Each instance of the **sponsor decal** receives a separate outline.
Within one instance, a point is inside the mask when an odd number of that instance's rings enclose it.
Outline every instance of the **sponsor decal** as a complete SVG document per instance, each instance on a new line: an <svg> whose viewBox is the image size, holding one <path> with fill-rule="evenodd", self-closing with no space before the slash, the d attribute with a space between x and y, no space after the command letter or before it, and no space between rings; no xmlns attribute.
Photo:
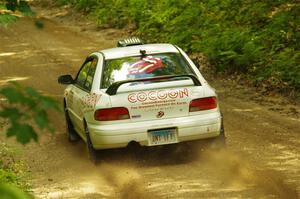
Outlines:
<svg viewBox="0 0 300 199"><path fill-rule="evenodd" d="M158 118L162 118L163 117L165 113L163 111L159 111L156 116Z"/></svg>
<svg viewBox="0 0 300 199"><path fill-rule="evenodd" d="M130 103L147 102L161 101L164 100L168 101L174 99L180 99L185 98L189 96L189 92L187 88L182 88L184 89L179 89L163 90L159 90L144 92L138 92L130 93L128 96L128 100Z"/></svg>
<svg viewBox="0 0 300 199"><path fill-rule="evenodd" d="M91 94L87 94L81 97L81 100L79 100L78 108L79 116L82 117L83 117L85 113L92 111L93 111L96 105L100 99L102 95L100 94L93 93Z"/></svg>
<svg viewBox="0 0 300 199"><path fill-rule="evenodd" d="M67 102L69 107L72 107L73 105L73 96L74 96L72 92L66 91L65 90L65 94Z"/></svg>
<svg viewBox="0 0 300 199"><path fill-rule="evenodd" d="M93 109L100 99L101 98L101 94L97 94L94 93L86 95L82 98L82 101L81 102L85 109L86 108Z"/></svg>

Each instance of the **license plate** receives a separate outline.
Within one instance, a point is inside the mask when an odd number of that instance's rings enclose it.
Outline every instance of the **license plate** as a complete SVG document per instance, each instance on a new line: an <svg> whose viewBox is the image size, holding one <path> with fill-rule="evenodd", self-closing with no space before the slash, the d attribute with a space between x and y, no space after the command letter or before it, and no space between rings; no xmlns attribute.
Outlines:
<svg viewBox="0 0 300 199"><path fill-rule="evenodd" d="M152 130L148 132L149 145L161 145L166 144L177 143L177 133L176 129L172 128L174 129L168 129Z"/></svg>

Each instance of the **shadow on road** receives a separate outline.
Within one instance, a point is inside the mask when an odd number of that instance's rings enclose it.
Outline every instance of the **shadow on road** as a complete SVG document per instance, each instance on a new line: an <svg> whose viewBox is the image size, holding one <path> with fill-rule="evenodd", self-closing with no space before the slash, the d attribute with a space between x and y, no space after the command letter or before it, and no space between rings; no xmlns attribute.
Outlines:
<svg viewBox="0 0 300 199"><path fill-rule="evenodd" d="M145 167L162 166L185 164L190 163L198 159L198 155L199 151L205 151L206 143L200 144L195 148L195 143L183 143L151 147L141 146L135 142L129 144L126 148L101 150L97 151L97 157L98 161L97 165L101 165L102 162L113 164L119 162L128 162L132 163L141 167ZM74 150L79 152L80 156L87 156L87 151L84 141L79 141L81 142L73 144ZM82 151L86 152L84 155Z"/></svg>

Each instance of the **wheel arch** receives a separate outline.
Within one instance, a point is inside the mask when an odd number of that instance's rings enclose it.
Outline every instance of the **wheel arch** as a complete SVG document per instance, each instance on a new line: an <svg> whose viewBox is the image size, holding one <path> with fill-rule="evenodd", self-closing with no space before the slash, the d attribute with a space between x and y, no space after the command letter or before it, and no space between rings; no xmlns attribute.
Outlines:
<svg viewBox="0 0 300 199"><path fill-rule="evenodd" d="M67 104L65 96L63 99L63 107L66 112L67 109Z"/></svg>

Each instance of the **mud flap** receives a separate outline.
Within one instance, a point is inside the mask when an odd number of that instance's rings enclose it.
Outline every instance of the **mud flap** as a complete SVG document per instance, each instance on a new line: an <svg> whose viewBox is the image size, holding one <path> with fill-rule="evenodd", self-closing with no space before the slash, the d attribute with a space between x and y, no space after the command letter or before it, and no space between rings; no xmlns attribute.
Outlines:
<svg viewBox="0 0 300 199"><path fill-rule="evenodd" d="M65 108L65 114L66 126L66 130L69 142L77 142L80 138L76 131L75 130L71 121L67 110Z"/></svg>

